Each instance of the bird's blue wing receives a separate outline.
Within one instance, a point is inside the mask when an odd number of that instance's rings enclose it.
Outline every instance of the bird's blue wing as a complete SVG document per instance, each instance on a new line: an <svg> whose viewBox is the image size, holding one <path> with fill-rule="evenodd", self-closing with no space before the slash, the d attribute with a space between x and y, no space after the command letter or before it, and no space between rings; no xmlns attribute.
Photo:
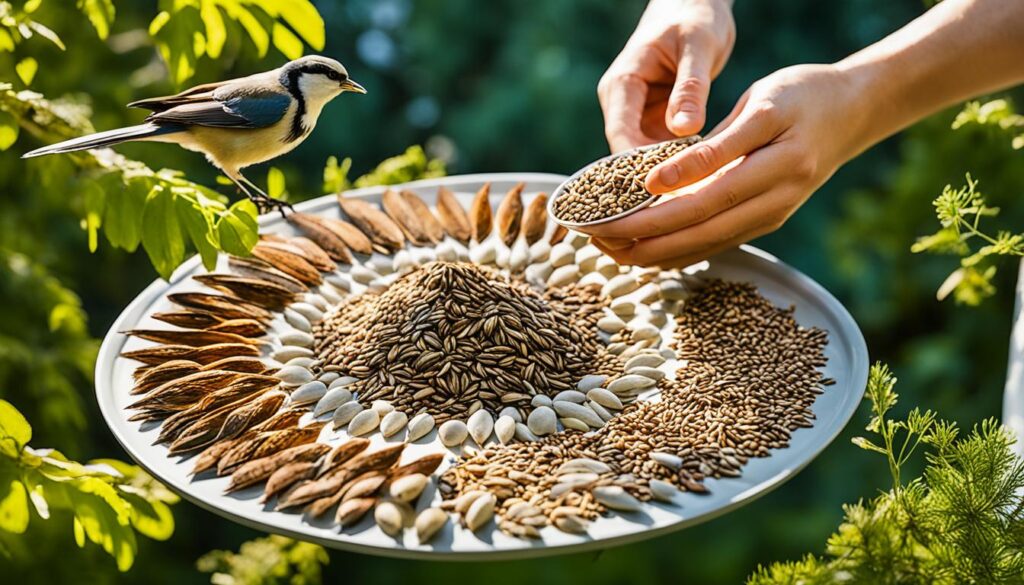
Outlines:
<svg viewBox="0 0 1024 585"><path fill-rule="evenodd" d="M292 100L288 94L272 91L247 91L224 87L212 93L212 99L182 104L163 111L152 114L147 120L159 124L176 124L231 128L262 128L279 122L284 116ZM226 89L235 89L235 91L221 91Z"/></svg>

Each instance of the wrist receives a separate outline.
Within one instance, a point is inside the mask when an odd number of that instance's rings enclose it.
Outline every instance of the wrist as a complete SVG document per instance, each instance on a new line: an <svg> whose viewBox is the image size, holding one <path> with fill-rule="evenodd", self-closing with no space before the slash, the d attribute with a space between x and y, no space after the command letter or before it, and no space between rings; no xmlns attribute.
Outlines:
<svg viewBox="0 0 1024 585"><path fill-rule="evenodd" d="M893 62L883 59L861 59L857 53L832 65L844 88L844 95L848 95L845 114L849 121L849 149L851 158L913 123L915 118L904 90L910 85L911 72L907 71L893 72Z"/></svg>

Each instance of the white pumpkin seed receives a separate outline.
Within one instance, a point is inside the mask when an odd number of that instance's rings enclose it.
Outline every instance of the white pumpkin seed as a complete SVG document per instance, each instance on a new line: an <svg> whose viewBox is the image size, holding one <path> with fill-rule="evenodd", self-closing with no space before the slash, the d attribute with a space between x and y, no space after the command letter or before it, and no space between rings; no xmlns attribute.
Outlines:
<svg viewBox="0 0 1024 585"><path fill-rule="evenodd" d="M365 409L359 402L349 401L341 405L335 410L332 422L335 429L341 428L349 423L357 415Z"/></svg>
<svg viewBox="0 0 1024 585"><path fill-rule="evenodd" d="M516 241L511 250L508 265L509 270L515 273L523 271L529 263L529 247L524 240L521 239Z"/></svg>
<svg viewBox="0 0 1024 585"><path fill-rule="evenodd" d="M464 422L456 420L450 420L439 426L439 437L443 445L447 447L453 447L462 444L466 439L468 435L468 428Z"/></svg>
<svg viewBox="0 0 1024 585"><path fill-rule="evenodd" d="M596 246L589 244L579 249L576 253L574 261L581 269L584 273L588 273L594 271L596 267L596 260L604 255Z"/></svg>
<svg viewBox="0 0 1024 585"><path fill-rule="evenodd" d="M618 298L635 290L640 286L635 277L629 274L622 274L611 277L601 292L602 296L610 298Z"/></svg>
<svg viewBox="0 0 1024 585"><path fill-rule="evenodd" d="M330 389L330 384L341 376L336 372L324 372L319 374L316 379L328 385L328 389Z"/></svg>
<svg viewBox="0 0 1024 585"><path fill-rule="evenodd" d="M467 428L470 435L478 445L483 446L492 433L494 426L494 420L488 411L481 409L471 415L467 422Z"/></svg>
<svg viewBox="0 0 1024 585"><path fill-rule="evenodd" d="M436 248L437 259L441 261L452 262L456 261L458 257L454 248L450 242L444 241L439 244Z"/></svg>
<svg viewBox="0 0 1024 585"><path fill-rule="evenodd" d="M665 360L673 360L678 358L678 357L674 349L668 348L664 348L659 351L659 355Z"/></svg>
<svg viewBox="0 0 1024 585"><path fill-rule="evenodd" d="M301 302L297 302L289 306L290 310L303 316L311 324L319 322L323 317L323 310L309 303Z"/></svg>
<svg viewBox="0 0 1024 585"><path fill-rule="evenodd" d="M586 395L579 391L575 390L565 390L556 394L552 399L553 402L566 401L582 404L586 399Z"/></svg>
<svg viewBox="0 0 1024 585"><path fill-rule="evenodd" d="M416 266L416 262L413 259L411 254L407 250L403 249L398 251L395 255L392 262L392 270L396 273L403 273L412 269Z"/></svg>
<svg viewBox="0 0 1024 585"><path fill-rule="evenodd" d="M385 400L374 400L371 404L371 409L377 412L382 417L391 412L395 410L395 408L389 401Z"/></svg>
<svg viewBox="0 0 1024 585"><path fill-rule="evenodd" d="M663 466L673 471L677 471L682 467L683 461L680 457L670 453L660 452L651 452L650 455L651 459Z"/></svg>
<svg viewBox="0 0 1024 585"><path fill-rule="evenodd" d="M584 432L590 431L590 426L584 421L574 417L563 417L559 419L564 428Z"/></svg>
<svg viewBox="0 0 1024 585"><path fill-rule="evenodd" d="M343 404L351 401L353 397L351 392L342 387L337 387L332 389L328 389L324 395L317 403L314 409L314 416L317 417L328 412L334 411Z"/></svg>
<svg viewBox="0 0 1024 585"><path fill-rule="evenodd" d="M609 508L614 510L626 512L635 512L640 510L641 506L639 501L619 486L600 486L593 489L592 492L595 500Z"/></svg>
<svg viewBox="0 0 1024 585"><path fill-rule="evenodd" d="M527 421L527 425L532 432L538 436L548 435L557 431L557 418L554 410L547 406L538 406L528 416Z"/></svg>
<svg viewBox="0 0 1024 585"><path fill-rule="evenodd" d="M474 247L469 252L469 257L472 262L483 265L490 264L494 262L497 256L497 251L493 240L489 240Z"/></svg>
<svg viewBox="0 0 1024 585"><path fill-rule="evenodd" d="M539 437L531 431L527 425L523 423L516 423L515 428L515 438L520 441L525 442L531 442L538 441Z"/></svg>
<svg viewBox="0 0 1024 585"><path fill-rule="evenodd" d="M597 403L592 400L587 402L587 406L597 414L604 422L608 422L614 415L608 410L603 406Z"/></svg>
<svg viewBox="0 0 1024 585"><path fill-rule="evenodd" d="M581 275L579 267L573 264L569 264L554 269L547 281L547 285L555 287L562 286L578 281Z"/></svg>
<svg viewBox="0 0 1024 585"><path fill-rule="evenodd" d="M579 516L573 515L558 516L554 521L554 525L560 530L567 533L576 534L586 534L589 524L589 522Z"/></svg>
<svg viewBox="0 0 1024 585"><path fill-rule="evenodd" d="M657 367L662 365L666 361L664 357L656 354L650 354L644 353L631 358L625 363L624 368L627 371L636 367Z"/></svg>
<svg viewBox="0 0 1024 585"><path fill-rule="evenodd" d="M499 418L504 417L508 417L512 418L514 422L524 422L521 414L517 408L509 406L510 407L504 407L499 413Z"/></svg>
<svg viewBox="0 0 1024 585"><path fill-rule="evenodd" d="M594 411L583 405L564 401L556 401L553 405L554 410L559 416L567 418L577 419L592 427L598 428L603 426L604 422ZM590 429L578 429L586 431ZM572 429L577 427L568 427Z"/></svg>
<svg viewBox="0 0 1024 585"><path fill-rule="evenodd" d="M586 458L571 459L563 463L556 471L556 475L561 475L571 473L588 472L598 474L610 473L611 469L608 465L598 460Z"/></svg>
<svg viewBox="0 0 1024 585"><path fill-rule="evenodd" d="M494 263L498 268L507 268L508 266L511 252L509 248L500 243L495 242L495 247L496 253Z"/></svg>
<svg viewBox="0 0 1024 585"><path fill-rule="evenodd" d="M608 385L607 389L616 394L637 390L641 390L655 386L656 381L644 376L633 374L627 374L613 381Z"/></svg>
<svg viewBox="0 0 1024 585"><path fill-rule="evenodd" d="M354 382L358 381L358 379L350 376L341 376L330 383L329 389L332 389L349 385Z"/></svg>
<svg viewBox="0 0 1024 585"><path fill-rule="evenodd" d="M584 274L578 282L578 286L595 286L602 287L608 281L604 276L596 272L590 272Z"/></svg>
<svg viewBox="0 0 1024 585"><path fill-rule="evenodd" d="M336 273L330 273L324 276L324 280L333 286L345 292L351 292L351 278L347 275L335 272Z"/></svg>
<svg viewBox="0 0 1024 585"><path fill-rule="evenodd" d="M418 540L421 544L428 542L435 536L448 521L448 514L439 508L433 507L424 510L418 515L415 521L415 528Z"/></svg>
<svg viewBox="0 0 1024 585"><path fill-rule="evenodd" d="M552 273L554 269L549 262L545 261L537 264L532 264L526 268L524 275L528 283L538 286L544 285Z"/></svg>
<svg viewBox="0 0 1024 585"><path fill-rule="evenodd" d="M595 388L598 388L604 385L608 378L608 376L599 374L589 374L582 377L577 384L577 389L582 392L587 392Z"/></svg>
<svg viewBox="0 0 1024 585"><path fill-rule="evenodd" d="M316 361L313 357L295 357L288 361L285 365L290 366L300 367L306 369L311 369Z"/></svg>
<svg viewBox="0 0 1024 585"><path fill-rule="evenodd" d="M274 375L284 384L288 386L297 386L304 384L313 380L313 375L308 369L297 366L286 366L278 370Z"/></svg>
<svg viewBox="0 0 1024 585"><path fill-rule="evenodd" d="M308 333L312 332L312 326L307 318L293 309L289 307L285 309L283 314L286 322L297 330Z"/></svg>
<svg viewBox="0 0 1024 585"><path fill-rule="evenodd" d="M377 504L374 510L374 519L381 530L390 536L394 537L401 533L403 526L403 515L401 510L394 502L388 501L384 501Z"/></svg>
<svg viewBox="0 0 1024 585"><path fill-rule="evenodd" d="M374 410L363 410L357 413L351 420L348 426L348 433L352 436L361 436L369 433L378 428L380 421L380 415Z"/></svg>
<svg viewBox="0 0 1024 585"><path fill-rule="evenodd" d="M663 379L666 375L664 371L660 369L644 366L637 366L626 371L627 374L633 374L647 377L657 381Z"/></svg>
<svg viewBox="0 0 1024 585"><path fill-rule="evenodd" d="M321 295L314 293L306 293L303 297L304 303L314 307L322 313L328 310L329 306L326 300ZM310 315L305 315L312 320L311 322L319 320L311 317ZM296 303L291 306L294 306L301 303ZM304 311L297 309L301 313Z"/></svg>
<svg viewBox="0 0 1024 585"><path fill-rule="evenodd" d="M392 482L389 488L389 493L391 497L400 502L408 503L417 499L423 491L429 481L426 475L419 473L412 474L400 477Z"/></svg>
<svg viewBox="0 0 1024 585"><path fill-rule="evenodd" d="M435 423L433 416L428 413L420 413L412 418L408 425L408 430L407 441L412 442L429 434L434 427Z"/></svg>
<svg viewBox="0 0 1024 585"><path fill-rule="evenodd" d="M529 263L534 264L548 260L552 249L551 245L544 239L536 242L529 248Z"/></svg>
<svg viewBox="0 0 1024 585"><path fill-rule="evenodd" d="M552 403L552 399L545 395L538 394L534 396L531 400L531 405L535 407L539 407L544 406L550 407Z"/></svg>
<svg viewBox="0 0 1024 585"><path fill-rule="evenodd" d="M581 248L590 242L590 237L585 234L571 230L570 229L563 241L571 245L576 249Z"/></svg>
<svg viewBox="0 0 1024 585"><path fill-rule="evenodd" d="M634 315L636 311L636 303L626 298L617 298L610 303L609 308L613 313L621 317L628 317Z"/></svg>
<svg viewBox="0 0 1024 585"><path fill-rule="evenodd" d="M403 412L396 410L392 410L384 415L380 423L381 434L385 437L389 437L396 434L404 429L408 422L408 416Z"/></svg>
<svg viewBox="0 0 1024 585"><path fill-rule="evenodd" d="M648 484L652 497L657 500L668 503L674 503L675 495L680 492L674 485L666 481L659 479L651 479Z"/></svg>
<svg viewBox="0 0 1024 585"><path fill-rule="evenodd" d="M488 523L493 518L496 501L496 497L492 494L488 493L473 501L465 515L465 521L466 525L471 531L475 532Z"/></svg>
<svg viewBox="0 0 1024 585"><path fill-rule="evenodd" d="M573 262L576 253L576 249L568 243L562 242L552 247L549 257L549 261L554 268L555 268L567 265Z"/></svg>
<svg viewBox="0 0 1024 585"><path fill-rule="evenodd" d="M500 416L494 424L494 432L501 444L506 444L514 437L516 428L516 420L511 417L512 416Z"/></svg>
<svg viewBox="0 0 1024 585"><path fill-rule="evenodd" d="M373 269L363 265L355 265L350 268L349 275L354 281L365 285L380 277L381 275Z"/></svg>
<svg viewBox="0 0 1024 585"><path fill-rule="evenodd" d="M325 394L327 390L327 386L323 382L314 380L306 383L298 387L290 396L289 402L295 405L299 405L311 403L319 401Z"/></svg>
<svg viewBox="0 0 1024 585"><path fill-rule="evenodd" d="M626 328L626 323L616 315L608 315L598 320L597 325L598 329L607 333L613 334L621 331Z"/></svg>
<svg viewBox="0 0 1024 585"><path fill-rule="evenodd" d="M670 301L678 301L685 300L688 294L689 293L681 281L668 279L661 282L659 286L659 290L661 298Z"/></svg>
<svg viewBox="0 0 1024 585"><path fill-rule="evenodd" d="M665 326L668 322L668 315L664 311L658 310L652 310L649 316L648 315L648 320L651 324L660 329Z"/></svg>
<svg viewBox="0 0 1024 585"><path fill-rule="evenodd" d="M346 294L339 289L329 284L324 284L319 289L321 295L329 302L333 304L342 303Z"/></svg>
<svg viewBox="0 0 1024 585"><path fill-rule="evenodd" d="M310 333L294 330L284 334L279 337L280 342L285 346L296 346L306 348L312 348L314 344L314 338Z"/></svg>
<svg viewBox="0 0 1024 585"><path fill-rule="evenodd" d="M632 338L635 340L643 340L660 336L660 330L655 326L648 323L644 323L632 329Z"/></svg>
<svg viewBox="0 0 1024 585"><path fill-rule="evenodd" d="M607 278L612 278L620 274L620 268L613 258L603 255L597 259L595 265L595 270Z"/></svg>
<svg viewBox="0 0 1024 585"><path fill-rule="evenodd" d="M281 363L286 363L297 357L307 357L312 358L314 354L313 350L305 347L299 347L291 345L285 345L274 352L271 356L273 359Z"/></svg>
<svg viewBox="0 0 1024 585"><path fill-rule="evenodd" d="M587 392L587 398L604 407L616 410L621 410L623 406L619 398L612 392L603 388L594 388Z"/></svg>

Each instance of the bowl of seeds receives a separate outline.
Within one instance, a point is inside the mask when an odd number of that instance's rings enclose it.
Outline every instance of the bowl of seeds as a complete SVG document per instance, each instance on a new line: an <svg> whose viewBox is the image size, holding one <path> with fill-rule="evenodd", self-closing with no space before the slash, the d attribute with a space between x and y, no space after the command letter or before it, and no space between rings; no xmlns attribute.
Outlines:
<svg viewBox="0 0 1024 585"><path fill-rule="evenodd" d="M564 227L577 229L615 221L650 206L658 197L647 190L645 186L646 177L654 167L699 141L700 137L696 135L639 147L602 158L587 165L571 176L556 189L548 201L548 211L553 220Z"/></svg>

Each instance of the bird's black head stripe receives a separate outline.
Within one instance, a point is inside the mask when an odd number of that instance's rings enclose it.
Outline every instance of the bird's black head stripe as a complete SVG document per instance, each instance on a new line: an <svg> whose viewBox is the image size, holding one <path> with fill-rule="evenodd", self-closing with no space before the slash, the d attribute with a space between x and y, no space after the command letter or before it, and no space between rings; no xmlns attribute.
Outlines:
<svg viewBox="0 0 1024 585"><path fill-rule="evenodd" d="M285 139L286 144L292 142L300 138L305 133L305 127L303 123L303 119L306 111L305 99L299 86L298 79L303 72L301 69L293 69L287 72L287 76L284 84L293 98L296 100L297 104L296 110L293 117L289 133Z"/></svg>

